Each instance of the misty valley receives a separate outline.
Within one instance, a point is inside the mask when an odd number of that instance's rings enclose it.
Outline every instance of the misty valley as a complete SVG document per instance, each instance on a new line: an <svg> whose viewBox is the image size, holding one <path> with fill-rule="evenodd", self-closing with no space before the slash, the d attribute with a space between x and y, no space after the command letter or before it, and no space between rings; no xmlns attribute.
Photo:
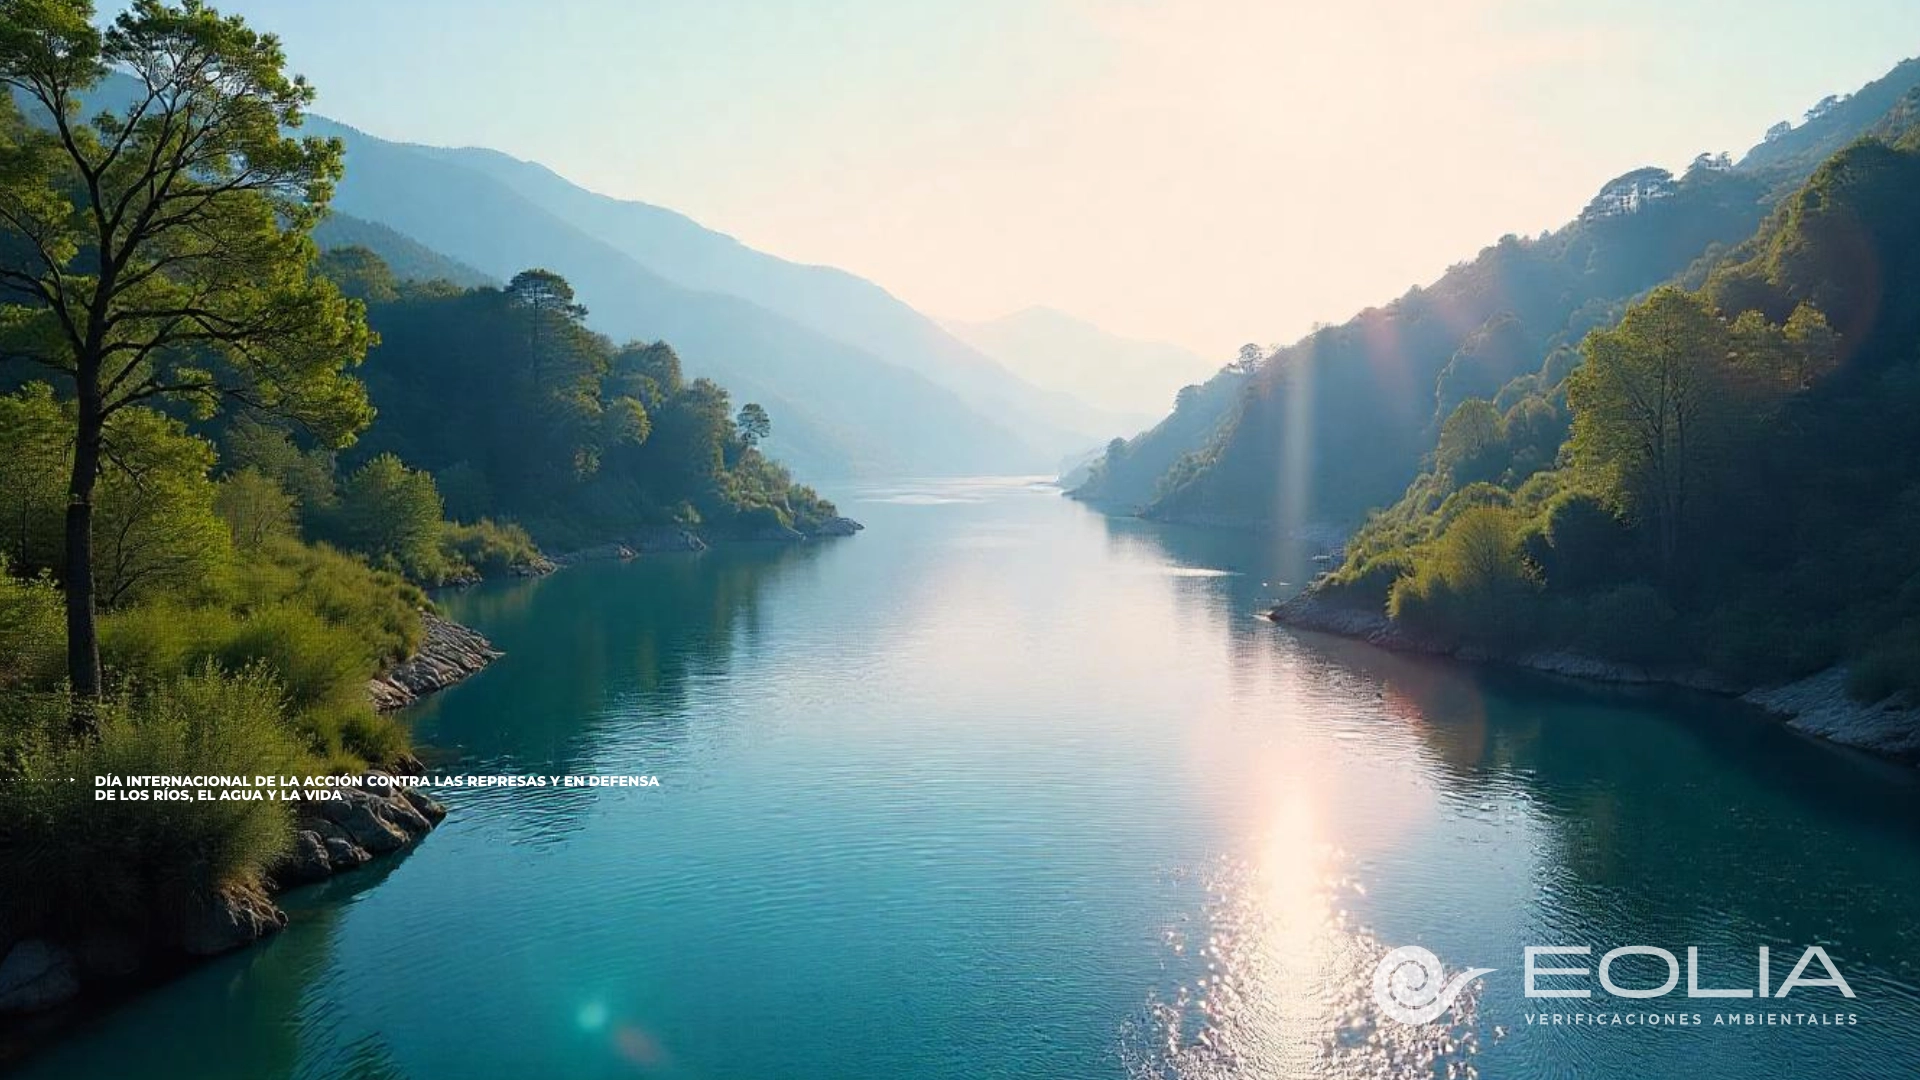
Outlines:
<svg viewBox="0 0 1920 1080"><path fill-rule="evenodd" d="M1920 425L1920 61L1895 55L1903 13L1871 0L1822 18L1759 0L1712 43L1677 9L1632 28L1614 12L1199 3L800 6L570 1L545 8L0 0L0 892L0 1074L25 1078L859 1077L1378 1078L1893 1076L1920 1052Z"/></svg>

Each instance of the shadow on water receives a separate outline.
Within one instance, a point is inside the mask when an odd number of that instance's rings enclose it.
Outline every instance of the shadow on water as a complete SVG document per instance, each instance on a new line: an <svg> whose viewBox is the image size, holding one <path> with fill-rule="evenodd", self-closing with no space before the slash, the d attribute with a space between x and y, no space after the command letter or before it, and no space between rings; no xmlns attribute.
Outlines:
<svg viewBox="0 0 1920 1080"><path fill-rule="evenodd" d="M496 582L439 598L450 617L481 629L506 655L479 677L430 698L409 713L417 737L438 764L487 762L523 769L564 773L578 770L594 757L597 735L606 733L609 719L644 725L648 736L667 744L681 738L687 687L692 680L725 676L734 649L752 647L759 629L761 597L767 587L788 576L806 573L825 545L725 545L703 553L648 556L625 563L590 563L545 578Z"/></svg>

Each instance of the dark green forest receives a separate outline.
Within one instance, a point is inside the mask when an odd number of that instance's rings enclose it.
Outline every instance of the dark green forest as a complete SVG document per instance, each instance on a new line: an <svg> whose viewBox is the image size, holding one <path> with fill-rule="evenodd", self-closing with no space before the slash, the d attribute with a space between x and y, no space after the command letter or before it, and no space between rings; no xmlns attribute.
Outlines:
<svg viewBox="0 0 1920 1080"><path fill-rule="evenodd" d="M1385 611L1400 626L1437 644L1511 653L1559 646L1648 665L1696 665L1750 684L1780 681L1844 662L1856 696L1869 701L1920 688L1920 554L1911 542L1920 520L1920 210L1920 90L1895 106L1873 132L1833 154L1749 237L1700 261L1680 283L1656 289L1539 373L1453 407L1424 470L1395 505L1372 516L1350 543L1344 565L1318 587L1325 600Z"/></svg>

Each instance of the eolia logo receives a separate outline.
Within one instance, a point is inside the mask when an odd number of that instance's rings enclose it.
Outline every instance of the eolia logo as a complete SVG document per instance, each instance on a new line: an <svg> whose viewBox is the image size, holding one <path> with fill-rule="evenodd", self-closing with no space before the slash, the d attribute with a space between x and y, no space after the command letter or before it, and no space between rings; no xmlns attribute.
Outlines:
<svg viewBox="0 0 1920 1080"><path fill-rule="evenodd" d="M1632 945L1606 951L1593 971L1584 966L1539 966L1540 957L1591 956L1588 946L1526 946L1524 953L1524 994L1529 998L1589 998L1594 994L1590 985L1540 985L1540 979L1573 980L1596 974L1601 990L1613 997L1632 999L1659 998L1676 991L1681 977L1681 962L1672 952L1659 947ZM1376 966L1373 979L1374 1000L1384 1014L1404 1024L1429 1024L1448 1012L1465 989L1475 980L1498 969L1470 967L1448 979L1438 956L1421 946L1404 946L1387 953ZM1765 945L1757 948L1756 985L1749 987L1702 987L1700 980L1698 946L1686 947L1686 997L1698 999L1785 998L1796 988L1829 986L1851 1000L1856 995L1822 947L1809 945L1777 989L1773 983L1770 950ZM1612 969L1616 960L1628 956L1650 956L1664 961L1666 977L1655 986L1626 986L1617 981ZM1817 962L1825 977L1810 976L1807 969Z"/></svg>

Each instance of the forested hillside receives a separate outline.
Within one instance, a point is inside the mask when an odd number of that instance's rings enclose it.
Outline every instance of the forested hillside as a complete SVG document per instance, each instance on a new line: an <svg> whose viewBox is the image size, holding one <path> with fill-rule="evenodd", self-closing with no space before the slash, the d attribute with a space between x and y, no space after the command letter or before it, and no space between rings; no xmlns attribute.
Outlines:
<svg viewBox="0 0 1920 1080"><path fill-rule="evenodd" d="M1696 268L1697 288L1664 287L1630 306L1618 323L1587 334L1574 367L1525 389L1506 415L1479 398L1455 410L1432 463L1396 506L1372 518L1351 543L1344 566L1314 592L1317 600L1381 613L1433 646L1504 652L1562 647L1635 663L1697 665L1747 683L1773 681L1847 664L1855 694L1870 702L1920 687L1920 494L1920 208L1920 91L1913 91L1863 138L1828 158L1748 239ZM1513 429L1514 410L1570 412L1567 438L1547 443Z"/></svg>
<svg viewBox="0 0 1920 1080"><path fill-rule="evenodd" d="M1563 404L1553 395L1528 395L1527 389L1556 385L1577 360L1575 348L1588 331L1612 324L1632 298L1717 258L1720 250L1749 236L1781 196L1797 188L1819 161L1818 151L1872 129L1920 77L1920 64L1908 62L1851 98L1819 103L1802 126L1777 129L1739 163L1704 153L1679 177L1657 168L1636 169L1609 182L1567 227L1536 238L1506 237L1426 286L1268 356L1240 395L1224 393L1216 380L1198 401L1218 411L1171 418L1126 444L1132 464L1106 469L1074 494L1162 518L1292 531L1358 524L1369 509L1391 503L1447 440L1446 428L1487 423L1482 405L1454 421L1455 410L1470 399L1490 399L1502 425L1532 453L1550 455L1568 423Z"/></svg>
<svg viewBox="0 0 1920 1080"><path fill-rule="evenodd" d="M0 895L7 937L126 934L135 951L181 949L181 927L273 908L257 892L294 839L286 802L221 803L217 811L99 802L70 779L114 773L291 777L399 766L407 750L406 728L372 708L369 677L421 647L433 608L421 587L551 569L534 540L562 549L621 540L656 525L721 537L789 540L857 528L761 450L785 436L786 415L683 372L673 346L653 338L619 345L586 327L588 312L556 269L515 268L504 285L383 225L327 213L343 169L343 147L304 126L314 88L287 73L280 41L201 5L140 0L102 28L84 1L0 2L0 308L0 880L35 884ZM745 362L795 346L769 329L758 354L733 338ZM472 227L515 229L508 213Z"/></svg>
<svg viewBox="0 0 1920 1080"><path fill-rule="evenodd" d="M739 297L805 329L922 376L1045 455L1054 456L1096 444L1115 417L1109 410L1091 407L1077 386L1045 384L1010 369L989 351L978 349L870 281L835 267L800 264L758 251L668 208L602 195L577 186L542 165L488 149L408 146L404 149L490 177L558 219L601 240L653 272L688 290Z"/></svg>

